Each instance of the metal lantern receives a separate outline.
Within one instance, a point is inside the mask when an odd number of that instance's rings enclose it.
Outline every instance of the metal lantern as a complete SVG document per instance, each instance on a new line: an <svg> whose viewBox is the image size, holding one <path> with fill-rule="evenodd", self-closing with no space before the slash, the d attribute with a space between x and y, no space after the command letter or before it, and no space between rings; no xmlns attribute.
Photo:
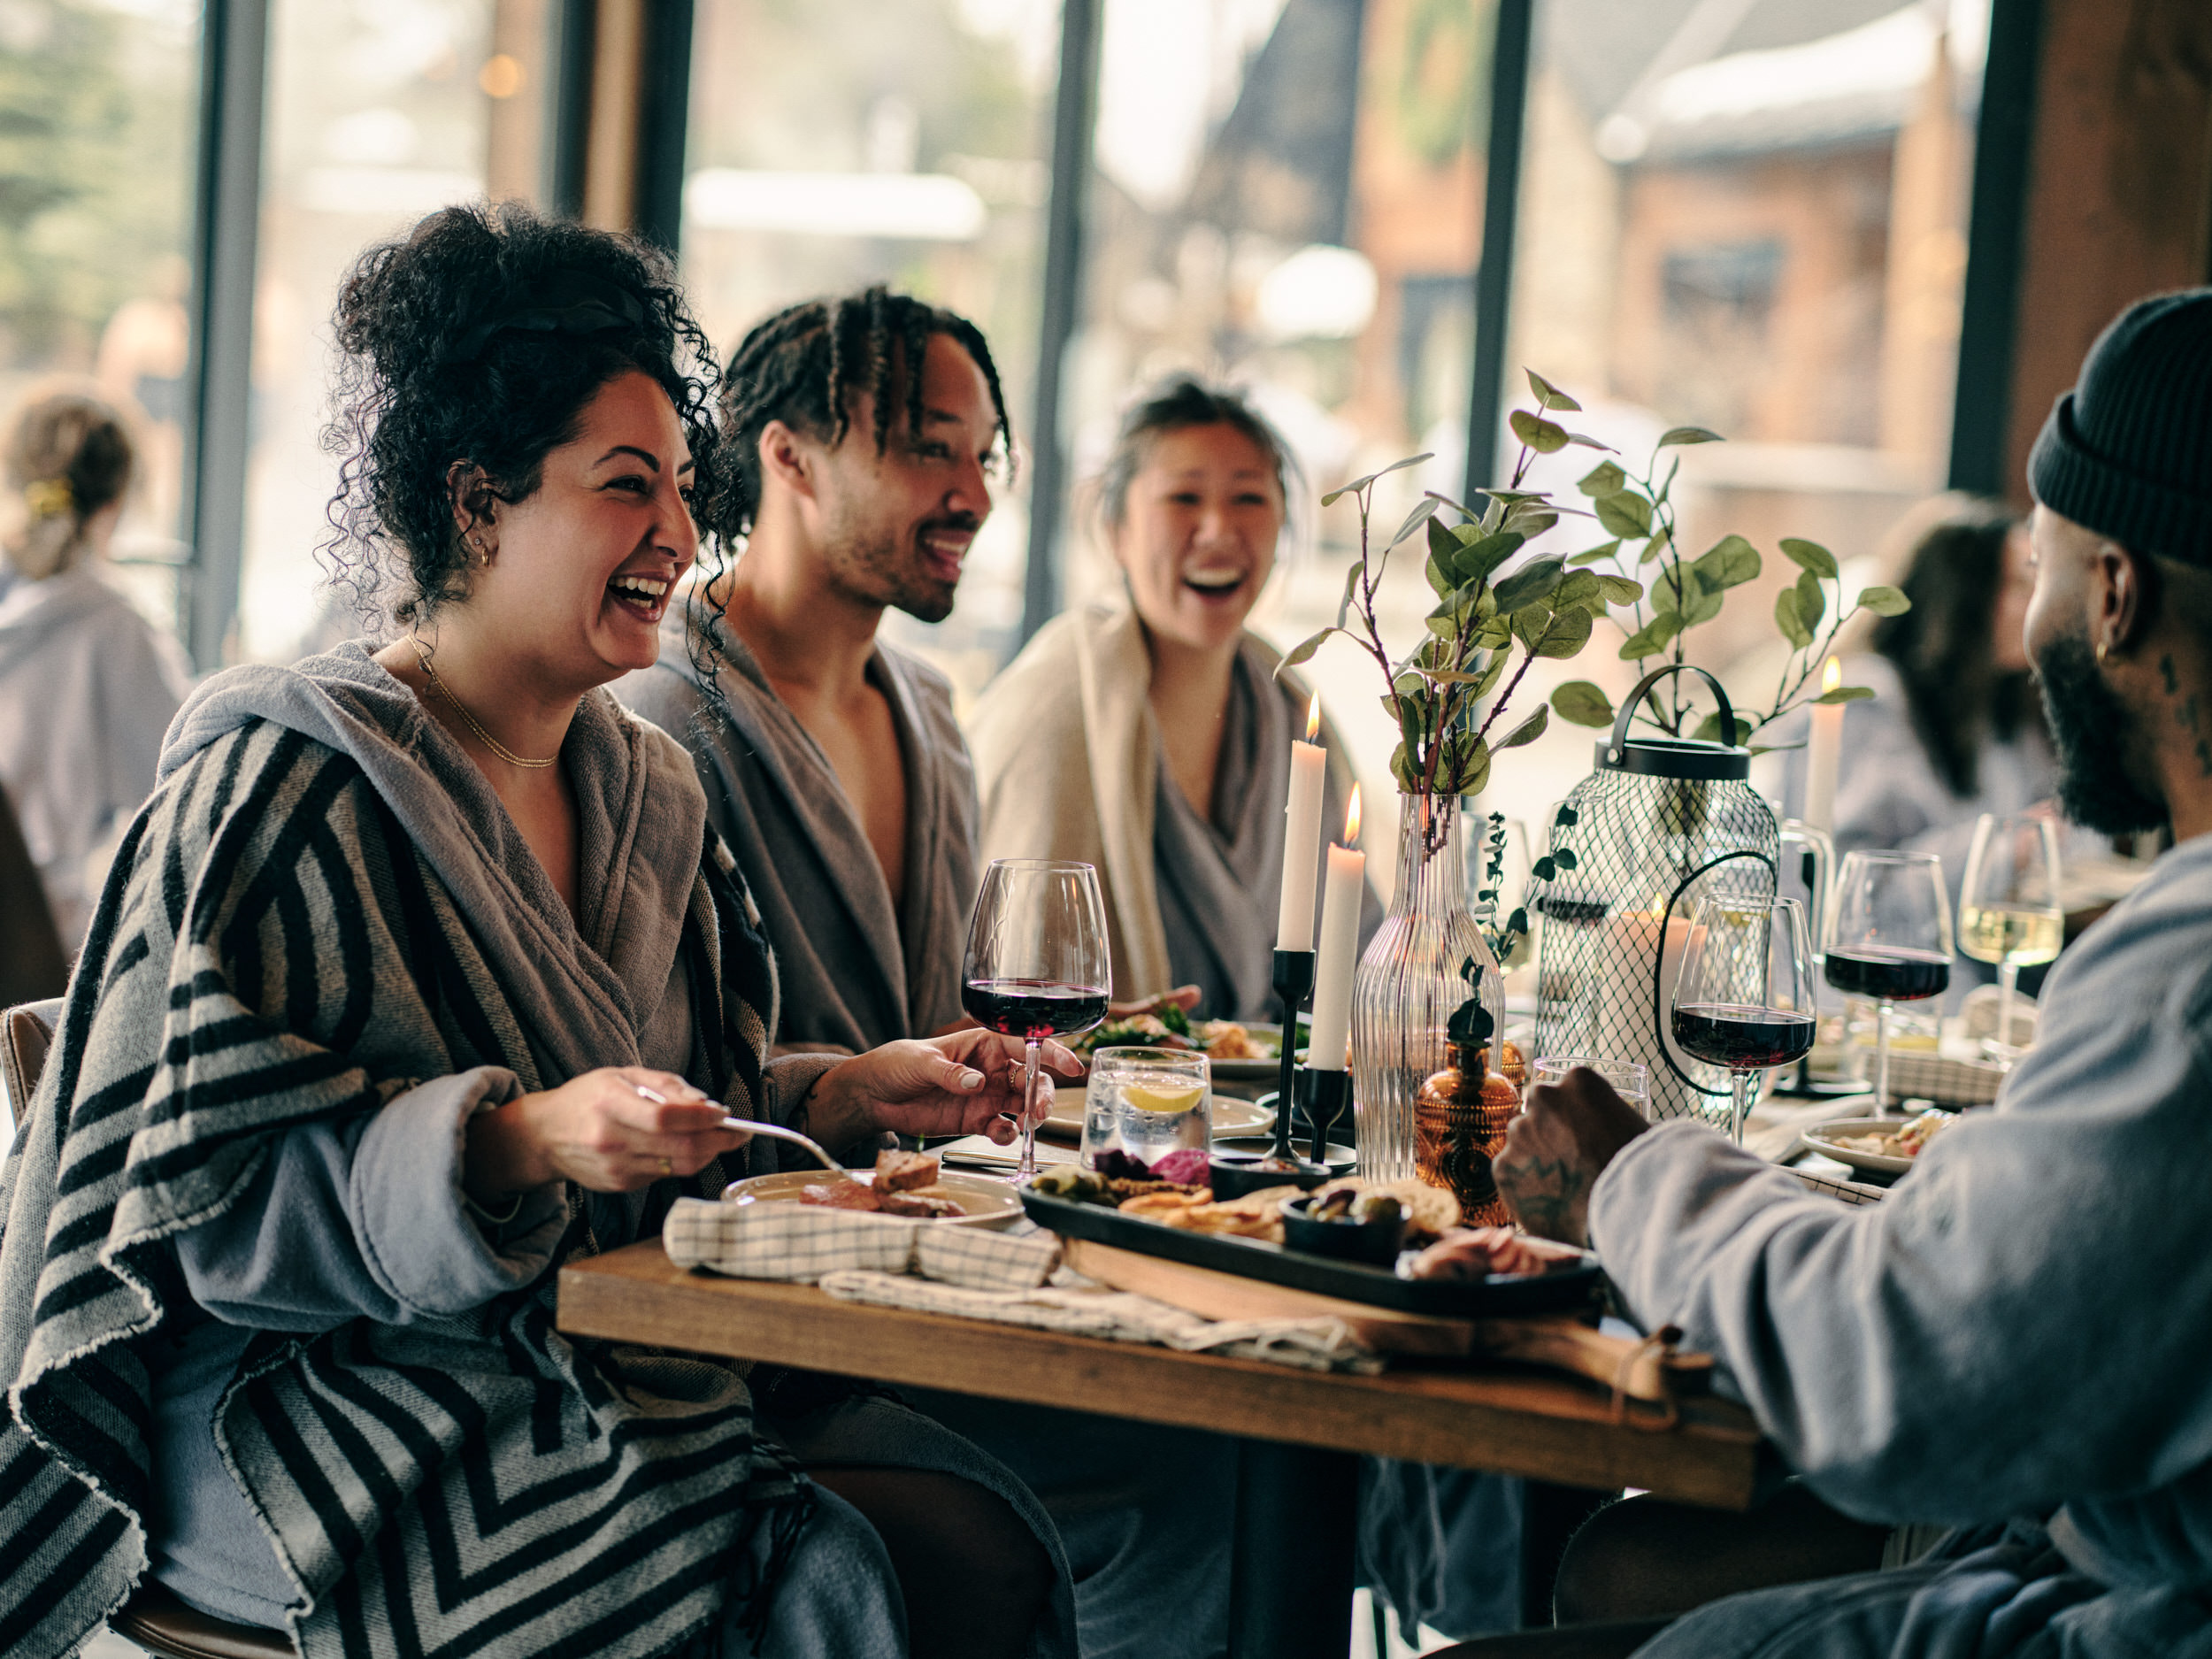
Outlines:
<svg viewBox="0 0 2212 1659"><path fill-rule="evenodd" d="M1655 1119L1694 1116L1725 1128L1731 1095L1725 1070L1690 1059L1673 1041L1670 1028L1673 985L1697 902L1709 896L1771 896L1782 833L1772 808L1749 786L1750 753L1734 743L1738 725L1725 692L1713 676L1690 665L1668 665L1646 677L1621 705L1609 737L1597 745L1595 771L1572 791L1551 833L1552 879L1532 882L1532 908L1541 918L1536 1053L1640 1063L1649 1071L1649 1113ZM1714 690L1725 742L1627 735L1632 714L1661 679L1683 671L1701 675Z"/></svg>

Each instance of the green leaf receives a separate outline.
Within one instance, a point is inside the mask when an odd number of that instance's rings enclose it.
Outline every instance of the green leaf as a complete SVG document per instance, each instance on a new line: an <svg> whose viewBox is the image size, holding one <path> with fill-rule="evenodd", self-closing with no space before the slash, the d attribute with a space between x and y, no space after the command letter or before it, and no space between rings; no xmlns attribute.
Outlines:
<svg viewBox="0 0 2212 1659"><path fill-rule="evenodd" d="M1651 503L1635 490L1624 488L1596 499L1596 512L1601 525L1608 533L1625 539L1647 537L1651 531Z"/></svg>
<svg viewBox="0 0 2212 1659"><path fill-rule="evenodd" d="M1568 437L1563 428L1526 411L1514 410L1509 417L1509 425L1514 434L1531 449L1541 454L1553 453L1567 446Z"/></svg>
<svg viewBox="0 0 2212 1659"><path fill-rule="evenodd" d="M1348 572L1344 591L1340 600L1334 626L1340 630L1344 627L1358 585L1364 568L1363 561L1356 559Z"/></svg>
<svg viewBox="0 0 2212 1659"><path fill-rule="evenodd" d="M1517 530L1502 530L1484 535L1455 550L1448 562L1454 574L1462 584L1484 582L1524 544L1525 537Z"/></svg>
<svg viewBox="0 0 2212 1659"><path fill-rule="evenodd" d="M1549 605L1538 602L1518 609L1510 615L1511 632L1532 654L1535 651L1539 641L1554 618Z"/></svg>
<svg viewBox="0 0 2212 1659"><path fill-rule="evenodd" d="M1567 573L1549 601L1555 610L1563 610L1571 606L1588 608L1601 602L1601 578L1587 571L1576 571Z"/></svg>
<svg viewBox="0 0 2212 1659"><path fill-rule="evenodd" d="M1502 525L1502 529L1516 533L1525 538L1532 538L1553 527L1558 521L1559 514L1546 508L1532 507L1522 503L1509 510Z"/></svg>
<svg viewBox="0 0 2212 1659"><path fill-rule="evenodd" d="M1420 778L1407 745L1402 742L1394 749L1390 763L1391 771L1402 792L1411 794L1419 788Z"/></svg>
<svg viewBox="0 0 2212 1659"><path fill-rule="evenodd" d="M1560 869L1571 870L1577 866L1578 857L1572 849L1563 847L1555 850L1551 856L1555 866Z"/></svg>
<svg viewBox="0 0 2212 1659"><path fill-rule="evenodd" d="M1559 588L1564 578L1564 563L1562 557L1553 556L1532 560L1494 588L1500 612L1509 614L1529 605L1546 601Z"/></svg>
<svg viewBox="0 0 2212 1659"><path fill-rule="evenodd" d="M1555 613L1536 651L1540 657L1563 660L1576 656L1589 641L1594 623L1589 611L1578 607L1562 610Z"/></svg>
<svg viewBox="0 0 2212 1659"><path fill-rule="evenodd" d="M1617 554L1621 543L1619 538L1609 541L1571 556L1566 562L1570 568L1586 567L1614 558Z"/></svg>
<svg viewBox="0 0 2212 1659"><path fill-rule="evenodd" d="M1525 934L1529 931L1528 913L1525 908L1516 907L1508 920L1508 928L1509 932Z"/></svg>
<svg viewBox="0 0 2212 1659"><path fill-rule="evenodd" d="M1602 462L1578 480L1577 488L1586 497L1601 498L1620 491L1626 483L1626 475L1620 466L1611 462Z"/></svg>
<svg viewBox="0 0 2212 1659"><path fill-rule="evenodd" d="M1510 660L1509 653L1503 650L1494 650L1490 654L1486 666L1479 677L1470 695L1477 699L1486 695L1502 676Z"/></svg>
<svg viewBox="0 0 2212 1659"><path fill-rule="evenodd" d="M1448 598L1456 585L1450 572L1439 561L1436 556L1432 554L1425 561L1425 572L1432 589L1440 599Z"/></svg>
<svg viewBox="0 0 2212 1659"><path fill-rule="evenodd" d="M1809 631L1817 630L1825 613L1826 602L1824 590L1817 575L1809 569L1801 572L1795 585L1798 614Z"/></svg>
<svg viewBox="0 0 2212 1659"><path fill-rule="evenodd" d="M1717 593L1755 579L1761 572L1761 559L1755 547L1740 534L1729 534L1694 562L1693 567L1708 593Z"/></svg>
<svg viewBox="0 0 2212 1659"><path fill-rule="evenodd" d="M1552 694L1550 704L1562 718L1575 725L1595 728L1609 727L1615 718L1615 710L1604 690L1588 680L1574 680L1561 684Z"/></svg>
<svg viewBox="0 0 2212 1659"><path fill-rule="evenodd" d="M1719 592L1701 592L1681 613L1680 625L1685 629L1712 620L1720 615L1724 603L1724 595Z"/></svg>
<svg viewBox="0 0 2212 1659"><path fill-rule="evenodd" d="M1588 448L1606 453L1617 453L1613 447L1592 436L1570 431L1567 435L1570 444Z"/></svg>
<svg viewBox="0 0 2212 1659"><path fill-rule="evenodd" d="M1835 689L1824 693L1811 701L1816 703L1826 705L1839 704L1855 701L1873 699L1877 695L1872 689L1861 687L1839 687Z"/></svg>
<svg viewBox="0 0 2212 1659"><path fill-rule="evenodd" d="M1537 859L1532 865L1531 875L1535 879L1548 882L1555 879L1557 872L1557 866L1553 856L1546 856Z"/></svg>
<svg viewBox="0 0 2212 1659"><path fill-rule="evenodd" d="M1495 745L1496 749L1502 750L1524 746L1535 741L1543 734L1548 725L1549 708L1540 703L1533 712Z"/></svg>
<svg viewBox="0 0 2212 1659"><path fill-rule="evenodd" d="M1799 590L1793 587L1782 589L1776 596L1774 615L1778 629L1793 648L1801 650L1810 646L1815 635L1803 621L1799 603Z"/></svg>
<svg viewBox="0 0 2212 1659"><path fill-rule="evenodd" d="M1487 744L1477 740L1470 752L1455 760L1452 772L1452 794L1474 795L1481 793L1486 784L1492 768L1493 756Z"/></svg>
<svg viewBox="0 0 2212 1659"><path fill-rule="evenodd" d="M1651 622L1624 642L1619 651L1620 660L1633 661L1658 654L1680 629L1680 618L1671 613L1655 617Z"/></svg>
<svg viewBox="0 0 2212 1659"><path fill-rule="evenodd" d="M1389 543L1386 550L1395 548L1405 541L1423 524L1432 519L1441 503L1433 495L1425 495L1421 502L1416 504Z"/></svg>
<svg viewBox="0 0 2212 1659"><path fill-rule="evenodd" d="M1323 628L1299 643L1282 659L1278 670L1296 666L1310 659L1329 636L1338 631L1334 626Z"/></svg>
<svg viewBox="0 0 2212 1659"><path fill-rule="evenodd" d="M1578 412L1583 406L1534 371L1525 369L1525 373L1533 394L1547 408Z"/></svg>
<svg viewBox="0 0 2212 1659"><path fill-rule="evenodd" d="M1668 431L1660 438L1657 448L1724 441L1720 434L1699 426L1679 426Z"/></svg>
<svg viewBox="0 0 2212 1659"><path fill-rule="evenodd" d="M1655 615L1678 615L1699 601L1704 595L1703 586L1694 566L1678 565L1659 572L1647 590Z"/></svg>
<svg viewBox="0 0 2212 1659"><path fill-rule="evenodd" d="M1632 579L1610 574L1600 574L1598 580L1600 595L1609 605L1633 604L1642 598L1645 591L1643 584Z"/></svg>
<svg viewBox="0 0 2212 1659"><path fill-rule="evenodd" d="M1805 570L1820 578L1833 580L1839 575L1838 564L1832 553L1820 544L1797 538L1785 538L1779 542L1780 551Z"/></svg>
<svg viewBox="0 0 2212 1659"><path fill-rule="evenodd" d="M1558 810L1555 818L1555 826L1560 827L1571 827L1578 823L1578 812L1571 806L1563 803Z"/></svg>
<svg viewBox="0 0 2212 1659"><path fill-rule="evenodd" d="M1723 725L1721 718L1717 710L1707 714L1699 724L1693 733L1694 737L1701 741L1719 742L1723 740Z"/></svg>
<svg viewBox="0 0 2212 1659"><path fill-rule="evenodd" d="M1858 606L1873 611L1879 616L1891 617L1903 614L1911 609L1911 601L1901 589L1887 586L1870 586L1861 590L1857 597Z"/></svg>
<svg viewBox="0 0 2212 1659"><path fill-rule="evenodd" d="M1331 505L1340 497L1363 489L1381 477L1432 458L1431 452L1403 458L1375 472L1362 476L1323 495L1320 503L1325 506Z"/></svg>
<svg viewBox="0 0 2212 1659"><path fill-rule="evenodd" d="M1458 621L1448 612L1448 607L1443 607L1425 619L1425 625L1429 633L1440 641L1448 641L1455 638L1460 630Z"/></svg>

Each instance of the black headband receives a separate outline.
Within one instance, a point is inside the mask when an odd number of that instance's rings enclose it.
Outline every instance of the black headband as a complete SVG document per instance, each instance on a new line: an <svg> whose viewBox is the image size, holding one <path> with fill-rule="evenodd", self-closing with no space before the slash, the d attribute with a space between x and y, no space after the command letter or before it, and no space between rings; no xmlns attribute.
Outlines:
<svg viewBox="0 0 2212 1659"><path fill-rule="evenodd" d="M635 332L643 329L646 311L637 296L627 288L585 273L566 269L551 273L515 301L465 330L442 356L442 363L454 365L476 360L496 334L511 331L572 335L585 335L618 330Z"/></svg>

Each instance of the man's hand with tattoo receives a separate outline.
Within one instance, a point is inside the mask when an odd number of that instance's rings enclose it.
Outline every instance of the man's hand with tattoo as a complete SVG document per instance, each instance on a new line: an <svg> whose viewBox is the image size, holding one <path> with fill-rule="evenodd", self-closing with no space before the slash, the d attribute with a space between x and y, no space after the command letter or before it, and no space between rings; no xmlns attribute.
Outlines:
<svg viewBox="0 0 2212 1659"><path fill-rule="evenodd" d="M1528 1091L1524 1111L1511 1122L1504 1149L1494 1164L1496 1181L1514 1217L1532 1233L1578 1246L1587 1244L1588 1197L1598 1178L1621 1148L1649 1127L1641 1116L1595 1071L1577 1066L1557 1085L1540 1085Z"/></svg>

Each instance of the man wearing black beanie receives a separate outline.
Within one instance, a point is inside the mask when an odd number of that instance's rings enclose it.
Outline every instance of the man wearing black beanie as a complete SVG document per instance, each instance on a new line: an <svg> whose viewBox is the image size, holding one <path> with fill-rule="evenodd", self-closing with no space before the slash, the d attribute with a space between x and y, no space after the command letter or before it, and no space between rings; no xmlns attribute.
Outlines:
<svg viewBox="0 0 2212 1659"><path fill-rule="evenodd" d="M1502 1188L1532 1227L1594 1244L1625 1303L1647 1328L1671 1322L1721 1362L1720 1387L1744 1400L1814 1495L1859 1521L1955 1528L1909 1565L1740 1594L1699 1607L1645 1643L1591 1632L1559 1647L1584 1658L1633 1649L1654 1659L1970 1655L1980 1659L2212 1654L2212 1211L2202 1189L2212 1164L2212 288L2142 301L2106 330L2039 438L2030 465L2038 581L2024 630L2061 753L2063 806L2080 823L2113 833L2170 825L2175 841L2139 888L2066 952L2045 984L2039 1044L2010 1072L1993 1110L1972 1113L1932 1142L1883 1202L1840 1206L1690 1120L1648 1125L1589 1071L1533 1091L1496 1169Z"/></svg>

